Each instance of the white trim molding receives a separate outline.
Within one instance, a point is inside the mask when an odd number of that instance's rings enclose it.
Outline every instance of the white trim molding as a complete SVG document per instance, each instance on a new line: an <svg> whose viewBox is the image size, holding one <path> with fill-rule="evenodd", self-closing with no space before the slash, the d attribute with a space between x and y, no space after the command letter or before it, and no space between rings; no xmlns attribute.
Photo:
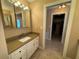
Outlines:
<svg viewBox="0 0 79 59"><path fill-rule="evenodd" d="M52 3L50 3L45 5L45 7L48 7L57 5L68 2L71 2L71 0L61 0L63 1L60 0Z"/></svg>

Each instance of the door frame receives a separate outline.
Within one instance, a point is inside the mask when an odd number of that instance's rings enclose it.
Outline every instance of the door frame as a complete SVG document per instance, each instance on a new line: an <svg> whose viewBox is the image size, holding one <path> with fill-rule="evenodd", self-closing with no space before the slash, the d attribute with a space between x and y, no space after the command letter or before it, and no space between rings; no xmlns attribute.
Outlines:
<svg viewBox="0 0 79 59"><path fill-rule="evenodd" d="M52 37L52 29L53 19L53 15L65 14L63 27L62 38L61 43L64 43L65 38L65 34L67 33L65 33L68 21L67 19L68 13L68 12L56 12L54 13L51 14L51 19L50 32L50 41Z"/></svg>
<svg viewBox="0 0 79 59"><path fill-rule="evenodd" d="M45 38L46 36L45 35L46 35L46 16L47 16L47 7L49 7L49 6L55 6L63 3L66 3L66 2L71 2L71 0L62 0L62 1L57 1L53 3L48 4L44 5L43 14L45 14L43 15L43 38L42 38L43 40L42 41L43 46L42 49L45 49L45 42L46 42L46 38ZM64 45L63 55L65 57L67 52L67 48L68 48L68 42L69 42L69 39L66 39ZM68 34L68 29L67 29L67 34ZM70 25L70 29L71 29L71 25ZM71 14L69 16L72 14L70 11ZM73 3L71 5L73 5ZM70 20L70 19L69 19ZM68 28L68 27L67 27ZM67 37L67 36L66 36ZM68 38L69 38L69 37Z"/></svg>

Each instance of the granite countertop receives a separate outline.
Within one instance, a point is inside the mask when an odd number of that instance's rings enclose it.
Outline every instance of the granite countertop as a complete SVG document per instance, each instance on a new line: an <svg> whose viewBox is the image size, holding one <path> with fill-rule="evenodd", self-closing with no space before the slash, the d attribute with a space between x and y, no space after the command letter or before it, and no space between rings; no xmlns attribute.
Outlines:
<svg viewBox="0 0 79 59"><path fill-rule="evenodd" d="M7 42L8 54L10 54L16 50L29 42L38 36L40 35L37 33L29 33L27 34L21 35L16 37L10 38L7 40ZM27 37L28 36L32 38L30 39L25 42L20 42L19 40L25 37Z"/></svg>

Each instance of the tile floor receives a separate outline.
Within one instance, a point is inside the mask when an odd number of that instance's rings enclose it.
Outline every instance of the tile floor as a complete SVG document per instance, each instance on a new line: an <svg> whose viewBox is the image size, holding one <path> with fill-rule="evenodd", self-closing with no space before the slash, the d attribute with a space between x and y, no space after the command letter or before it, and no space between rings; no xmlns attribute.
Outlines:
<svg viewBox="0 0 79 59"><path fill-rule="evenodd" d="M46 48L43 50L38 49L30 59L66 59L68 58L63 58L62 56L63 48L63 44L61 44L61 42L57 40L46 40Z"/></svg>

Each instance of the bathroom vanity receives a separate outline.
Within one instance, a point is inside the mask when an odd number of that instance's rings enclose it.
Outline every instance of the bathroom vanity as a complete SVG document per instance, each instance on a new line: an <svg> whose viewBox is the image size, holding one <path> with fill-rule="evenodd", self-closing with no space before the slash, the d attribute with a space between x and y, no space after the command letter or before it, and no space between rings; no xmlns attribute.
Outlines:
<svg viewBox="0 0 79 59"><path fill-rule="evenodd" d="M21 35L17 37L11 38L13 39L10 38L8 39L7 44L8 49L9 59L29 59L38 48L39 46L39 34L35 33L29 33L27 34Z"/></svg>
<svg viewBox="0 0 79 59"><path fill-rule="evenodd" d="M23 3L22 1L8 0L2 0L2 7L3 19L2 23L3 21L4 30L5 38L7 43L8 53L9 59L29 59L38 48L39 46L39 34L32 32L32 23L31 14L31 10L28 4L29 3ZM17 3L21 4L17 6L16 5Z"/></svg>

